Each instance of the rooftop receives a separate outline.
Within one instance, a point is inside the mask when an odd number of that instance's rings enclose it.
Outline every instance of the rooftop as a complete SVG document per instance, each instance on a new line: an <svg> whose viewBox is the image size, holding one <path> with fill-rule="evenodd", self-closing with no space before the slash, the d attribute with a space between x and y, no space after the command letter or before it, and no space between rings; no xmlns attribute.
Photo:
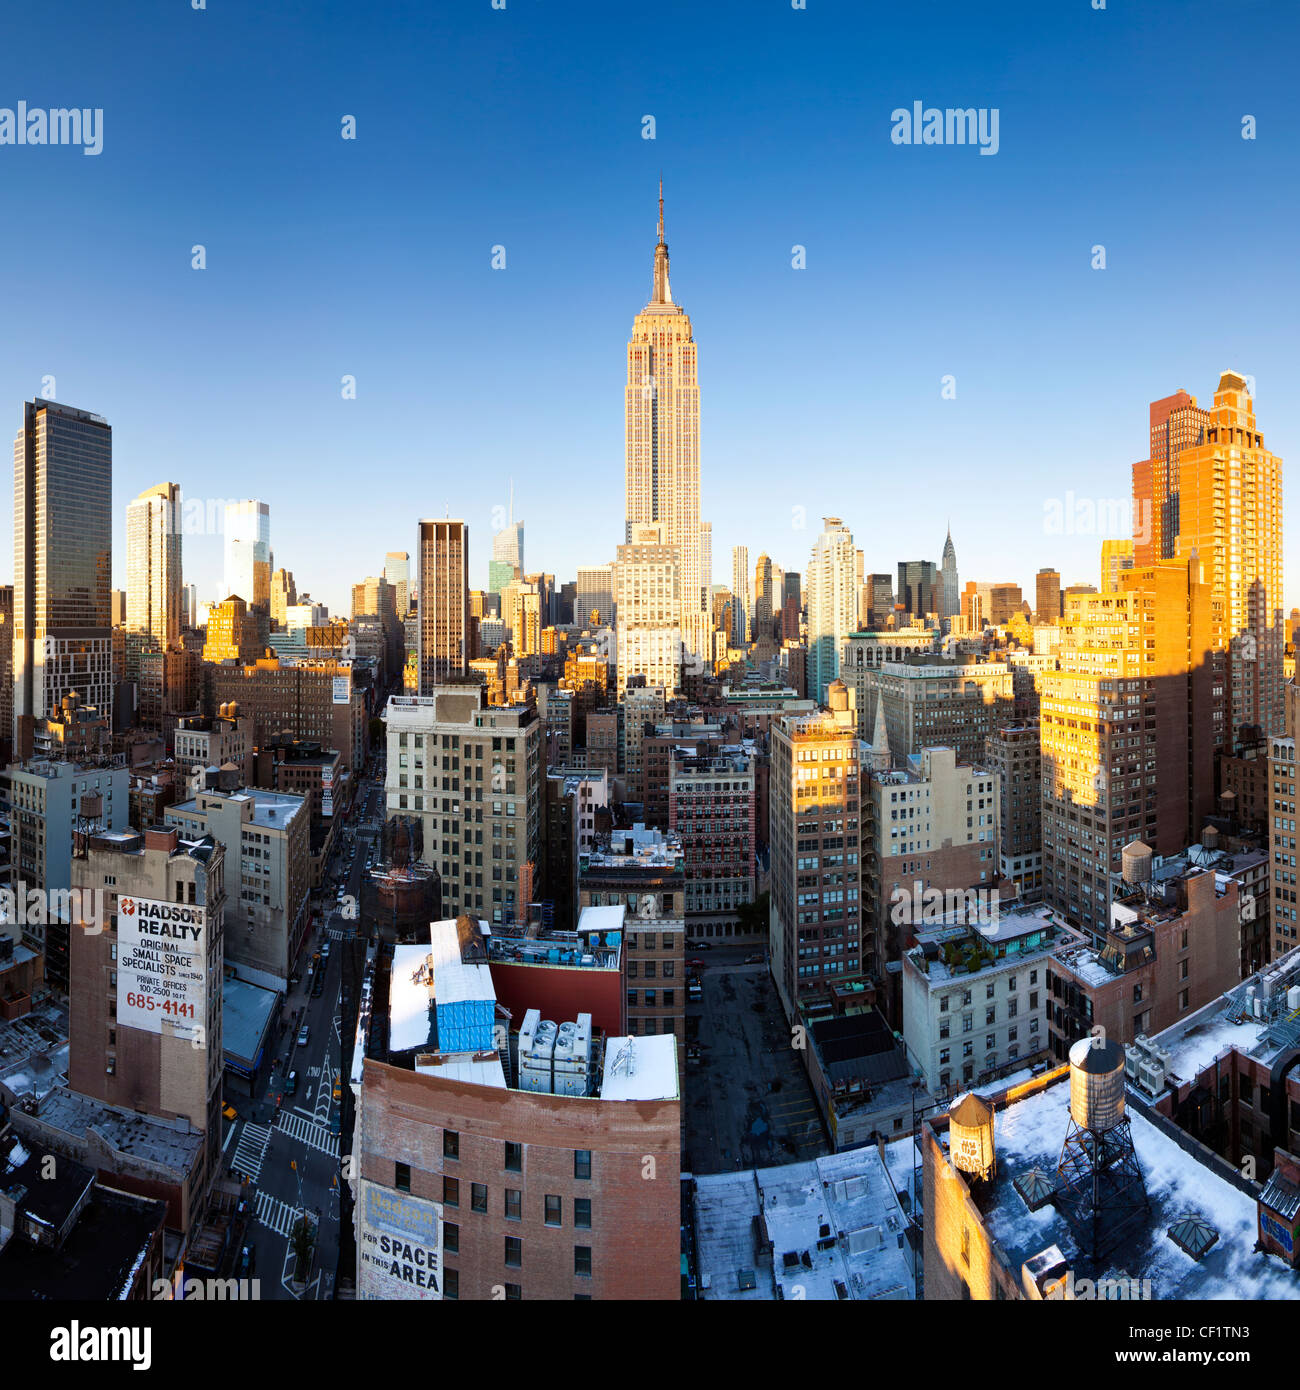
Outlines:
<svg viewBox="0 0 1300 1390"><path fill-rule="evenodd" d="M304 796L261 789L243 788L232 792L203 791L202 796L206 798L218 797L232 804L252 803L251 824L268 829L283 828L308 801ZM174 815L201 815L197 797L175 804L165 810L168 820Z"/></svg>
<svg viewBox="0 0 1300 1390"><path fill-rule="evenodd" d="M676 1039L671 1033L647 1036L611 1036L606 1041L603 1072L600 1084L600 1098L604 1100L652 1100L675 1099L679 1096Z"/></svg>
<svg viewBox="0 0 1300 1390"><path fill-rule="evenodd" d="M66 1085L69 1053L69 1027L67 1010L48 997L36 999L31 1012L19 1018L0 1021L0 1095L7 1094L14 1102L27 1094L40 1098L56 1087Z"/></svg>
<svg viewBox="0 0 1300 1390"><path fill-rule="evenodd" d="M34 1246L19 1238L11 1239L0 1253L0 1301L52 1300L117 1301L127 1296L149 1252L153 1237L165 1218L166 1204L97 1185L67 1239L58 1250Z"/></svg>
<svg viewBox="0 0 1300 1390"><path fill-rule="evenodd" d="M81 1140L92 1129L105 1144L117 1153L160 1165L178 1172L186 1172L197 1159L204 1145L203 1133L188 1129L187 1121L181 1120L174 1124L108 1105L62 1088L50 1093L40 1105L37 1117L42 1124L66 1133L74 1143Z"/></svg>
<svg viewBox="0 0 1300 1390"><path fill-rule="evenodd" d="M1271 1065L1281 1052L1300 1045L1300 1011L1289 1006L1289 990L1300 985L1300 946L1178 1024L1155 1036L1153 1041L1171 1054L1166 1070L1182 1081L1192 1082L1219 1057L1233 1049Z"/></svg>
<svg viewBox="0 0 1300 1390"><path fill-rule="evenodd" d="M227 978L222 984L223 1006L222 1040L225 1057L252 1069L256 1067L269 1022L278 1005L279 993L236 978Z"/></svg>
<svg viewBox="0 0 1300 1390"><path fill-rule="evenodd" d="M1014 1179L1036 1166L1054 1180L1067 1128L1070 1092L1068 1073L1063 1069L1050 1085L997 1110L993 1121L997 1174L986 1187L973 1183L972 1194L984 1215L988 1232L1004 1249L1010 1269L1018 1275L1021 1265L1053 1244L1058 1246L1076 1277L1148 1279L1155 1299L1300 1299L1300 1274L1273 1257L1253 1253L1258 1230L1255 1197L1219 1176L1179 1143L1169 1123L1150 1119L1136 1107L1131 1090L1126 1111L1151 1210L1130 1226L1117 1245L1096 1262L1080 1249L1070 1225L1051 1200L1032 1213L1013 1185ZM1191 1214L1200 1214L1219 1231L1219 1239L1198 1264L1166 1235L1169 1226Z"/></svg>
<svg viewBox="0 0 1300 1390"><path fill-rule="evenodd" d="M583 869L611 869L622 870L648 868L681 869L684 861L680 836L673 832L648 827L639 821L630 828L613 830L608 839L581 856Z"/></svg>
<svg viewBox="0 0 1300 1390"><path fill-rule="evenodd" d="M897 1180L874 1147L822 1157L814 1161L696 1177L695 1209L702 1299L770 1302L776 1298L834 1301L838 1299L912 1299L914 1280L906 1234L907 1221L894 1189ZM759 1244L770 1245L770 1253L755 1258Z"/></svg>

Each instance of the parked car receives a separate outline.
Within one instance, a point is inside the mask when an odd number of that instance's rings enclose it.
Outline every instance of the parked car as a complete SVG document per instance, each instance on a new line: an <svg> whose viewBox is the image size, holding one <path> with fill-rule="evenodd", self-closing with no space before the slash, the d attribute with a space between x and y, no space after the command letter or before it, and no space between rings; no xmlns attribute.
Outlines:
<svg viewBox="0 0 1300 1390"><path fill-rule="evenodd" d="M255 1268L255 1255L252 1246L244 1245L241 1251L238 1266L238 1275L245 1278L253 1276Z"/></svg>
<svg viewBox="0 0 1300 1390"><path fill-rule="evenodd" d="M694 958L686 959L686 966L690 969L702 970L706 968L706 964L702 959Z"/></svg>
<svg viewBox="0 0 1300 1390"><path fill-rule="evenodd" d="M709 940L689 940L685 943L688 948L694 950L712 950L712 944Z"/></svg>
<svg viewBox="0 0 1300 1390"><path fill-rule="evenodd" d="M744 964L764 963L765 957L762 952L756 952L745 957Z"/></svg>
<svg viewBox="0 0 1300 1390"><path fill-rule="evenodd" d="M319 955L322 960L328 960L331 949L331 942L327 939L323 942Z"/></svg>
<svg viewBox="0 0 1300 1390"><path fill-rule="evenodd" d="M296 1045L300 1048L308 1046L309 1038L309 1029L307 1024L303 1022L298 1031Z"/></svg>
<svg viewBox="0 0 1300 1390"><path fill-rule="evenodd" d="M286 1077L284 1089L286 1095L295 1095L298 1085L298 1075L296 1071L290 1070Z"/></svg>
<svg viewBox="0 0 1300 1390"><path fill-rule="evenodd" d="M311 989L311 997L316 998L320 997L323 993L324 985L324 973L319 971L314 978Z"/></svg>

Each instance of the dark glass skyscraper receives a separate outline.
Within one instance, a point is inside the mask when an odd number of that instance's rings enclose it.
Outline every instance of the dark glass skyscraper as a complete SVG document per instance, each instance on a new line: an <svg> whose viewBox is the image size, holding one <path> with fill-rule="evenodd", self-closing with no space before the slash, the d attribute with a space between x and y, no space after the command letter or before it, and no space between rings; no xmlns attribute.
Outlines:
<svg viewBox="0 0 1300 1390"><path fill-rule="evenodd" d="M14 749L21 757L31 753L33 723L52 714L70 691L111 716L112 682L110 595L112 504L112 433L106 420L88 412L41 399L24 403L24 420L14 443Z"/></svg>

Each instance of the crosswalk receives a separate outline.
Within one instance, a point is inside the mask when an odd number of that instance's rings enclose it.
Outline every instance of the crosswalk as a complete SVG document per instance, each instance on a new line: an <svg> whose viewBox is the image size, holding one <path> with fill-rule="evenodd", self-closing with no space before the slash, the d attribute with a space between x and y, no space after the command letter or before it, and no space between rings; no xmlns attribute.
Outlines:
<svg viewBox="0 0 1300 1390"><path fill-rule="evenodd" d="M339 1137L330 1133L327 1128L306 1119L302 1116L290 1111L282 1111L278 1117L277 1127L292 1138L309 1146L337 1158L339 1154Z"/></svg>
<svg viewBox="0 0 1300 1390"><path fill-rule="evenodd" d="M260 1191L257 1195L256 1220L280 1236L288 1236L292 1229L297 1214L295 1208L264 1191Z"/></svg>
<svg viewBox="0 0 1300 1390"><path fill-rule="evenodd" d="M258 1179L272 1132L268 1126L249 1123L244 1123L231 1165L232 1168L254 1181Z"/></svg>

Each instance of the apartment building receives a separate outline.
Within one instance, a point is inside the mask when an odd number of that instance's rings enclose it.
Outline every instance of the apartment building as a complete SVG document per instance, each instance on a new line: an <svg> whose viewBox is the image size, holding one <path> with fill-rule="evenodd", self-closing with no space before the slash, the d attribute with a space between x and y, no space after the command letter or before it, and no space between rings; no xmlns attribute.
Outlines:
<svg viewBox="0 0 1300 1390"><path fill-rule="evenodd" d="M1028 901L1037 901L1042 895L1041 762L1039 729L1036 723L1000 727L991 731L985 742L982 762L997 777L999 784L998 864L1000 876L1015 886L1018 896Z"/></svg>
<svg viewBox="0 0 1300 1390"><path fill-rule="evenodd" d="M1049 1049L1049 969L1053 954L1065 944L1083 941L1042 905L1024 905L998 914L996 921L947 921L921 927L902 959L904 1037L910 1059L920 1068L927 1092L945 1096L987 1083L1044 1055Z"/></svg>
<svg viewBox="0 0 1300 1390"><path fill-rule="evenodd" d="M1159 854L1173 853L1195 839L1214 808L1214 762L1225 735L1224 666L1216 641L1219 622L1201 561L1164 561L1122 572L1115 593L1072 591L1067 595L1058 669L1040 675L1044 898L1100 941L1108 928L1112 878L1120 871L1123 845L1140 838Z"/></svg>
<svg viewBox="0 0 1300 1390"><path fill-rule="evenodd" d="M74 922L70 939L69 1086L80 1095L167 1121L188 1121L189 1132L204 1135L204 1162L189 1175L199 1198L219 1170L223 1063L222 995L225 915L225 848L210 836L189 841L172 828L92 834L80 837L72 866L71 887L100 894L101 910L91 932Z"/></svg>
<svg viewBox="0 0 1300 1390"><path fill-rule="evenodd" d="M247 788L229 792L208 789L164 809L164 823L185 839L198 840L208 836L224 847L227 900L224 939L224 959L240 979L270 989L285 991L310 925L308 906L310 888L310 808L305 797L266 790Z"/></svg>
<svg viewBox="0 0 1300 1390"><path fill-rule="evenodd" d="M680 837L641 825L614 831L579 858L579 908L624 906L625 910L628 1032L637 1037L672 1033L677 1039L679 1064L685 1061L685 915L686 885L685 860Z"/></svg>
<svg viewBox="0 0 1300 1390"><path fill-rule="evenodd" d="M528 904L537 900L542 856L543 776L542 723L533 705L489 706L482 686L436 686L427 695L391 697L386 707L386 801L388 817L410 816L422 823L424 860L440 870L444 903L455 913L470 912L496 924L526 920Z"/></svg>
<svg viewBox="0 0 1300 1390"><path fill-rule="evenodd" d="M861 981L868 971L862 883L862 783L871 752L858 736L852 691L837 678L828 690L829 709L812 714L781 716L771 727L770 815L770 943L772 972L788 1019L825 1006L832 986Z"/></svg>
<svg viewBox="0 0 1300 1390"><path fill-rule="evenodd" d="M996 900L998 872L999 779L988 767L960 762L954 749L935 747L912 756L901 767L890 770L878 752L864 792L864 929L866 967L881 989L880 1003L897 1029L902 1005L898 974L889 968L912 943L914 926L924 893L979 890Z"/></svg>

